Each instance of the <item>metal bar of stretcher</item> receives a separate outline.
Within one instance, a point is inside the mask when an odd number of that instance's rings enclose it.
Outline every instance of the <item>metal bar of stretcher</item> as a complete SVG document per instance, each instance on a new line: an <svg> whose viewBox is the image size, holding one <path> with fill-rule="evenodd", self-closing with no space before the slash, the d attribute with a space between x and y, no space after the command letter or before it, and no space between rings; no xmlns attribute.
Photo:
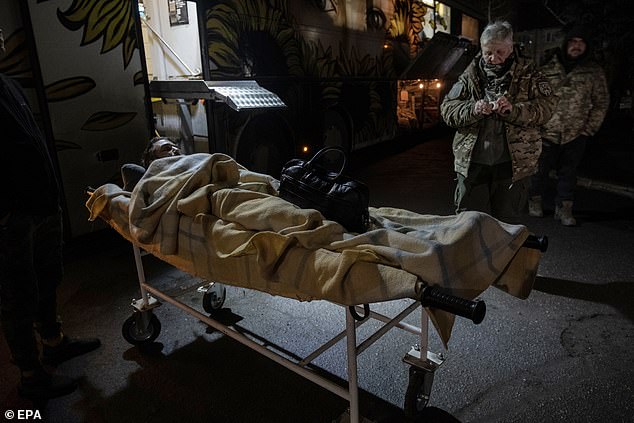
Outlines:
<svg viewBox="0 0 634 423"><path fill-rule="evenodd" d="M397 316L392 318L376 312L370 311L369 317L361 321L355 321L355 327L357 328L364 323L368 322L370 318L388 323L372 335L376 339L370 342L369 338L357 347L357 356L366 349L386 332L393 327L395 327L412 333L416 335L420 335L421 329L415 326L401 321L415 310L421 304L414 302L404 310ZM343 330L303 359L297 364L304 366L310 363L346 336L346 330ZM363 309L359 305L354 307L361 313ZM376 334L381 331L379 335Z"/></svg>
<svg viewBox="0 0 634 423"><path fill-rule="evenodd" d="M301 366L305 366L310 363L323 353L332 347L338 342L346 336L346 330L343 330L328 341L322 345L298 363ZM355 330L361 325L367 322L367 319L362 321L355 321Z"/></svg>
<svg viewBox="0 0 634 423"><path fill-rule="evenodd" d="M133 249L136 267L138 279L139 280L140 290L142 301L142 305L146 308L149 304L149 300L147 292L144 288L146 284L146 280L142 263L141 252L140 248L133 243Z"/></svg>
<svg viewBox="0 0 634 423"><path fill-rule="evenodd" d="M366 349L379 339L388 331L399 323L403 319L413 312L421 303L414 302L396 316L390 321L389 321L360 344L356 349L357 355L362 353ZM416 333L420 333L420 329L419 331Z"/></svg>
<svg viewBox="0 0 634 423"><path fill-rule="evenodd" d="M421 322L419 340L419 348L421 352L426 352L422 356L428 351L428 325L429 323L428 316L424 308L421 307Z"/></svg>
<svg viewBox="0 0 634 423"><path fill-rule="evenodd" d="M311 354L299 362L295 362L278 354L253 340L238 331L211 318L171 296L148 284L145 278L140 247L132 243L142 299L141 311L151 304L151 294L177 307L222 333L290 370L326 389L349 402L350 423L360 423L358 381L357 356L394 326L421 336L421 351L426 351L427 343L427 314L421 306L421 329L400 321L417 308L421 304L415 301L393 319L375 312L370 312L367 318L362 321L356 321L348 308L344 307L346 315L346 328ZM305 366L344 337L346 337L348 389L319 375ZM369 320L369 316L386 323L358 346L356 332L357 327Z"/></svg>
<svg viewBox="0 0 634 423"><path fill-rule="evenodd" d="M347 400L350 401L350 394L342 387L319 376L307 369L299 366L290 360L281 356L252 340L240 333L208 317L194 309L154 288L147 284L143 284L144 288L152 294L190 314L222 333L291 370Z"/></svg>
<svg viewBox="0 0 634 423"><path fill-rule="evenodd" d="M400 321L393 326L400 329L404 330L416 335L419 335L421 331L419 327L406 323ZM374 318L374 319L382 321L388 323L395 319L373 311L370 311L370 317ZM357 312L362 312L362 307L356 305ZM417 305L418 307L418 303L413 303Z"/></svg>
<svg viewBox="0 0 634 423"><path fill-rule="evenodd" d="M355 320L352 315L349 309L345 308L346 318L347 355L348 388L350 396L349 402L350 404L350 421L352 422L359 423L360 419L359 412L359 402L357 374L356 334Z"/></svg>

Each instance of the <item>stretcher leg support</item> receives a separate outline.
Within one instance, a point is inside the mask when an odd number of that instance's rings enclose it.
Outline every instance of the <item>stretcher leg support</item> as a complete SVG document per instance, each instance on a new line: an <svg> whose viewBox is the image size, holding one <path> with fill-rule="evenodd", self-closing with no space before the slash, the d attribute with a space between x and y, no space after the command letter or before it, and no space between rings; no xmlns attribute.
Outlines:
<svg viewBox="0 0 634 423"><path fill-rule="evenodd" d="M366 306L363 320L358 321L353 314L354 308L344 307L346 328L311 354L300 360L287 358L272 350L276 346L267 340L250 337L234 328L221 323L147 283L145 279L140 248L133 244L133 248L141 295L141 299L133 301L134 314L123 324L123 337L134 345L142 345L154 341L160 332L160 323L153 310L163 301L173 305L218 331L331 392L349 402L349 408L342 419L352 423L360 423L362 419L359 408L358 365L357 357L392 328L398 328L418 335L420 343L411 349L403 360L410 365L410 379L405 404L413 404L413 412L426 405L429 398L435 369L445 360L442 356L427 351L428 317L420 302L416 301L411 303L395 317L390 317L371 311ZM348 384L347 388L320 375L308 366L313 360L336 344L344 337L346 338ZM222 285L213 282L198 290L208 298L203 300L203 308L209 313L223 305L225 297L225 291ZM357 327L371 319L385 322L382 326L364 340L361 344L357 345ZM405 323L401 321L419 307L421 311L421 328ZM360 306L356 306L356 310L361 310Z"/></svg>
<svg viewBox="0 0 634 423"><path fill-rule="evenodd" d="M355 321L350 310L346 308L346 328L348 372L348 379L350 398L350 421L359 423L359 405L358 384L357 361L356 330Z"/></svg>

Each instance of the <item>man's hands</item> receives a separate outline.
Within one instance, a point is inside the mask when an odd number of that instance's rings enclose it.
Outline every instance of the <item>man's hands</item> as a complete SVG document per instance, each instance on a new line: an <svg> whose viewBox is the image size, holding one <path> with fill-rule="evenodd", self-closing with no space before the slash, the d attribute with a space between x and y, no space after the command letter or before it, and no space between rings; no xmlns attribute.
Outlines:
<svg viewBox="0 0 634 423"><path fill-rule="evenodd" d="M503 96L494 101L478 100L474 106L474 114L477 116L487 116L496 113L500 115L509 115L513 107L513 106L508 99L504 96Z"/></svg>
<svg viewBox="0 0 634 423"><path fill-rule="evenodd" d="M474 114L477 116L486 116L490 115L493 111L493 108L491 103L485 100L480 99L476 102L474 106Z"/></svg>

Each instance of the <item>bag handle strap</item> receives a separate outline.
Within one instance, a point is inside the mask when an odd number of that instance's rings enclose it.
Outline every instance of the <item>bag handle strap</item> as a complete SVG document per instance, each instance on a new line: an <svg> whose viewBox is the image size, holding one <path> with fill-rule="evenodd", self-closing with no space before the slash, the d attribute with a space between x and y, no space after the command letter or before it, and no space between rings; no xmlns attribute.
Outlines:
<svg viewBox="0 0 634 423"><path fill-rule="evenodd" d="M335 179L341 176L345 169L347 164L347 158L344 150L338 147L324 147L315 154L307 163L307 167L312 168L314 163L325 154L330 151L336 151L340 153L343 157L342 165L341 168L337 174L334 179Z"/></svg>

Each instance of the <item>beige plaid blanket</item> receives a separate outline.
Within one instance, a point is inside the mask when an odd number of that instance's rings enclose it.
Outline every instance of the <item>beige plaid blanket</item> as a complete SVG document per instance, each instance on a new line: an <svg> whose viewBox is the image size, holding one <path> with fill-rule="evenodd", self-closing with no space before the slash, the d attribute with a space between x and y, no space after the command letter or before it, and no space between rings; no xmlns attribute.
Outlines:
<svg viewBox="0 0 634 423"><path fill-rule="evenodd" d="M228 156L221 154L193 154L154 161L131 194L112 184L100 186L87 201L91 221L100 217L131 242L180 269L198 277L305 301L321 299L345 305L371 303L404 298L417 299L424 284L437 285L460 297L474 299L490 286L495 286L519 298L526 298L532 287L540 256L539 251L521 247L529 233L525 226L506 224L480 212L466 212L453 216L423 215L396 208L370 208L371 228L363 234L346 233L340 224L325 219L316 210L300 209L277 196L278 181L269 176L248 171ZM441 338L447 346L455 316L438 310L427 310Z"/></svg>

